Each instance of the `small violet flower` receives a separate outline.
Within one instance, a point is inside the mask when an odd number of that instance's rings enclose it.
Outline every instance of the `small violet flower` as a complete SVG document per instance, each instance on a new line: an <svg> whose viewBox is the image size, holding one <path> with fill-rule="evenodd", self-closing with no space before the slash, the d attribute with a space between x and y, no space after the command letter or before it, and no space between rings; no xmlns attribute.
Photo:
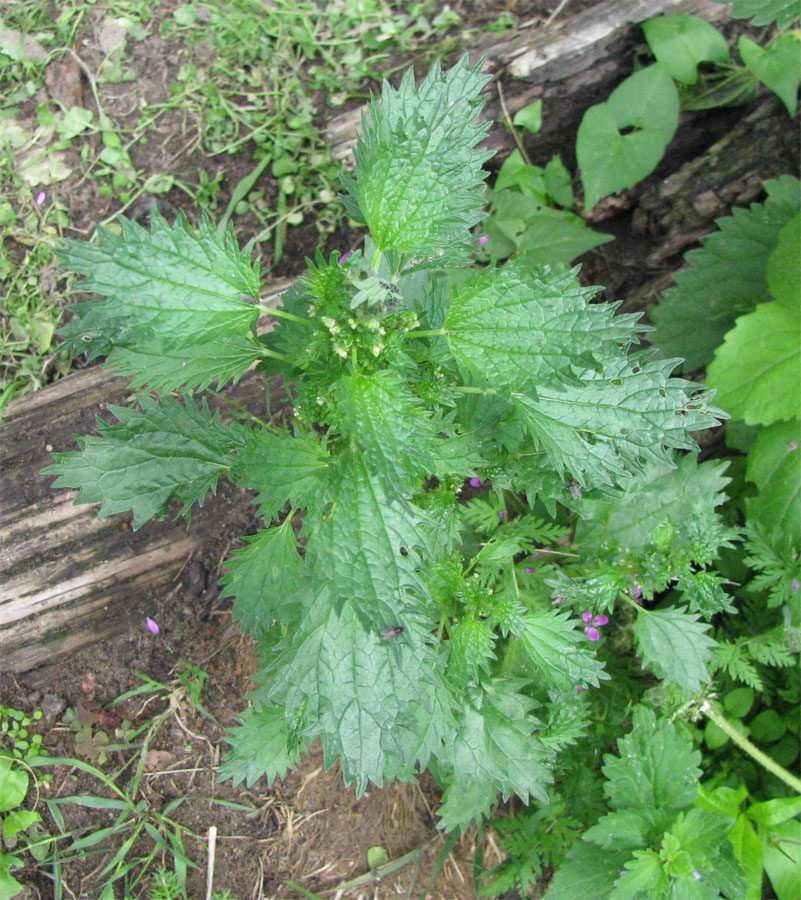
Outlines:
<svg viewBox="0 0 801 900"><path fill-rule="evenodd" d="M40 191L36 197L35 202L37 206L41 206L44 202L46 197L46 193L44 191Z"/></svg>
<svg viewBox="0 0 801 900"><path fill-rule="evenodd" d="M146 617L146 625L148 629L152 634L156 635L160 633L160 628L156 621L149 617Z"/></svg>
<svg viewBox="0 0 801 900"><path fill-rule="evenodd" d="M537 568L535 567L527 567L523 569L526 574L533 574L537 572Z"/></svg>
<svg viewBox="0 0 801 900"><path fill-rule="evenodd" d="M577 695L579 695L583 692L584 688L580 685L576 685L575 688Z"/></svg>
<svg viewBox="0 0 801 900"><path fill-rule="evenodd" d="M701 881L702 877L699 871L697 870L693 870L693 875L696 881Z"/></svg>
<svg viewBox="0 0 801 900"><path fill-rule="evenodd" d="M506 521L507 515L506 511L504 510L500 510L502 511L498 511L498 515L501 521Z"/></svg>
<svg viewBox="0 0 801 900"><path fill-rule="evenodd" d="M349 251L340 256L340 257L337 264L341 265L346 262L349 257L353 255L353 251Z"/></svg>
<svg viewBox="0 0 801 900"><path fill-rule="evenodd" d="M487 243L489 239L487 235L481 235L477 237L477 242L479 245L483 245Z"/></svg>
<svg viewBox="0 0 801 900"><path fill-rule="evenodd" d="M595 615L589 610L583 613L581 618L586 624L584 631L588 638L592 641L597 641L601 638L597 628L608 624L609 620L608 616L601 614Z"/></svg>
<svg viewBox="0 0 801 900"><path fill-rule="evenodd" d="M561 604L563 599L561 596L558 596L553 599L553 605L557 606Z"/></svg>
<svg viewBox="0 0 801 900"><path fill-rule="evenodd" d="M473 487L480 487L482 483L480 477L471 477L469 480L469 485Z"/></svg>
<svg viewBox="0 0 801 900"><path fill-rule="evenodd" d="M632 598L636 601L640 601L642 597L642 589L640 585L635 581L630 588L630 594Z"/></svg>
<svg viewBox="0 0 801 900"><path fill-rule="evenodd" d="M799 580L797 579L793 579L791 583L791 590L794 592L798 592L799 588Z"/></svg>

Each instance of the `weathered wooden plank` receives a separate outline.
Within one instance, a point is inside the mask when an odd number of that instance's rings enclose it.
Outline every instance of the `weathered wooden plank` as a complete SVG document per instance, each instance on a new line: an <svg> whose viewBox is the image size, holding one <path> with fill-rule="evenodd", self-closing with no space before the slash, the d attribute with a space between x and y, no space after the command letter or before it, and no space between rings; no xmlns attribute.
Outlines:
<svg viewBox="0 0 801 900"><path fill-rule="evenodd" d="M227 485L194 512L190 531L183 523L149 521L139 531L132 531L130 515L98 519L99 504L73 506L75 490L52 490L53 477L40 474L50 461L50 451L74 449L73 435L93 431L96 417L113 404L123 406L130 395L128 381L98 367L74 374L8 407L6 419L0 428L0 536L0 671L24 671L49 662L81 646L127 629L134 618L141 618L148 599L165 587L188 557L219 531L220 516L248 503L247 497ZM250 373L221 393L256 414L265 412L266 390L262 379ZM274 304L291 281L274 283L262 302Z"/></svg>

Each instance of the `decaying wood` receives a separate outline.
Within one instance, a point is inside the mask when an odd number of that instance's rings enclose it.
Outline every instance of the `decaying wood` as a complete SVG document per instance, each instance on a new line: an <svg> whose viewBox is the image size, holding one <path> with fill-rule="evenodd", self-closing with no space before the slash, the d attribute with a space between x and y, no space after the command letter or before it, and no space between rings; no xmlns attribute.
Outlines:
<svg viewBox="0 0 801 900"><path fill-rule="evenodd" d="M791 121L776 95L768 94L725 135L706 150L664 179L652 179L638 195L633 228L639 233L660 235L659 245L646 260L649 267L663 267L710 230L710 222L726 214L734 206L745 206L762 197L764 180L797 171L799 154L798 121Z"/></svg>
<svg viewBox="0 0 801 900"><path fill-rule="evenodd" d="M148 521L139 531L132 531L130 515L98 520L98 504L73 506L76 490L52 490L53 477L40 474L51 461L49 452L76 449L73 435L93 432L96 417L112 405L124 405L129 397L128 379L116 377L111 370L93 368L70 376L8 407L5 421L0 428L0 536L0 671L21 672L52 661L82 646L129 628L134 619L142 620L148 599L155 596L174 578L188 557L219 531L220 519L249 504L245 494L226 486L193 513L191 530L184 523ZM263 379L249 373L235 386L230 386L221 393L256 414L265 414L266 395ZM270 305L292 282L275 283L263 302Z"/></svg>
<svg viewBox="0 0 801 900"><path fill-rule="evenodd" d="M510 39L500 40L493 36L469 51L473 63L486 56L484 71L494 76L485 91L487 102L482 115L484 120L501 121L504 117L494 80L502 76L512 79L506 88L506 104L511 115L539 98L543 101L543 125L535 140L536 151L546 162L553 150L553 141L563 142L566 131L574 133L584 112L590 105L602 101L631 70L632 52L636 44L645 42L636 25L661 14L698 15L713 23L729 16L730 6L710 0L609 0L570 17L569 7L550 25L535 23ZM337 159L350 164L352 148L365 106L347 112L333 119L327 129L327 141ZM495 152L510 151L514 145L510 132L494 128L482 146Z"/></svg>

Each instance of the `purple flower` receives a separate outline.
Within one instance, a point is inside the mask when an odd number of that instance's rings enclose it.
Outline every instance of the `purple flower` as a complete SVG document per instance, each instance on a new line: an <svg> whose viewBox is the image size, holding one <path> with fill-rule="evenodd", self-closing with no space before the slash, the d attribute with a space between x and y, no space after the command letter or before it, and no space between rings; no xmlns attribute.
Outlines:
<svg viewBox="0 0 801 900"><path fill-rule="evenodd" d="M798 592L799 588L799 580L797 579L793 579L791 583L791 590L794 592Z"/></svg>
<svg viewBox="0 0 801 900"><path fill-rule="evenodd" d="M480 477L470 477L469 482L470 486L475 487L475 488L480 487L482 483Z"/></svg>
<svg viewBox="0 0 801 900"><path fill-rule="evenodd" d="M630 595L635 601L639 601L642 597L642 589L640 585L635 581L630 588Z"/></svg>
<svg viewBox="0 0 801 900"><path fill-rule="evenodd" d="M507 517L507 514L505 510L498 511L498 515L501 521L505 521Z"/></svg>
<svg viewBox="0 0 801 900"><path fill-rule="evenodd" d="M349 251L340 256L340 257L337 264L341 265L345 262L346 262L349 257L353 255L353 251Z"/></svg>
<svg viewBox="0 0 801 900"><path fill-rule="evenodd" d="M37 206L41 206L44 202L46 197L46 193L44 191L40 191L36 197L35 202Z"/></svg>
<svg viewBox="0 0 801 900"><path fill-rule="evenodd" d="M535 567L527 567L523 569L526 574L533 574L537 572L537 568Z"/></svg>
<svg viewBox="0 0 801 900"><path fill-rule="evenodd" d="M156 635L160 633L160 628L156 621L149 617L146 617L146 625L148 629L152 634Z"/></svg>
<svg viewBox="0 0 801 900"><path fill-rule="evenodd" d="M592 641L598 641L600 638L600 634L597 629L609 623L609 618L603 614L594 615L591 611L587 610L581 616L582 620L587 624L584 630L588 638Z"/></svg>
<svg viewBox="0 0 801 900"><path fill-rule="evenodd" d="M558 596L553 599L553 605L557 606L560 605L563 599L561 596Z"/></svg>
<svg viewBox="0 0 801 900"><path fill-rule="evenodd" d="M487 243L489 239L487 235L481 235L477 237L477 242L479 245L483 245Z"/></svg>
<svg viewBox="0 0 801 900"><path fill-rule="evenodd" d="M693 875L695 879L695 880L700 881L702 880L702 876L698 870L693 870Z"/></svg>
<svg viewBox="0 0 801 900"><path fill-rule="evenodd" d="M575 688L577 695L579 695L583 692L584 688L580 685L576 685Z"/></svg>

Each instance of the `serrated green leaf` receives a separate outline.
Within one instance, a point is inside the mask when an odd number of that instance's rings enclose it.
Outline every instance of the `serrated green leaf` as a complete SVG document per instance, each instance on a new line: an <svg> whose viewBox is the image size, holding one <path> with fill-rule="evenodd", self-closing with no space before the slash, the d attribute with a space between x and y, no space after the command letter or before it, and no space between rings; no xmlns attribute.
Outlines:
<svg viewBox="0 0 801 900"><path fill-rule="evenodd" d="M253 301L259 290L258 264L250 263L250 249L239 250L232 231L220 238L213 223L205 219L195 231L181 213L172 227L154 210L150 232L124 216L120 219L122 234L100 229L97 244L69 240L63 253L65 267L86 277L81 283L81 290L100 294L108 298L95 306L106 320L116 320L119 326L111 339L114 344L130 347L156 340L168 348L193 343L206 343L225 335L244 334L258 318L258 310Z"/></svg>
<svg viewBox="0 0 801 900"><path fill-rule="evenodd" d="M452 297L444 325L448 345L461 371L496 385L513 385L521 391L541 385L560 385L570 378L570 366L589 366L613 352L619 354L618 345L632 343L638 330L636 315L614 316L614 305L589 304L595 290L581 287L576 278L576 271L556 272L545 267L532 269L522 260L513 260L502 267L479 269Z"/></svg>
<svg viewBox="0 0 801 900"><path fill-rule="evenodd" d="M609 900L636 900L646 897L650 900L666 900L669 889L669 880L661 864L659 856L654 850L634 850L632 859L625 863L625 871L616 879L614 888L609 895ZM701 888L694 900L711 900Z"/></svg>
<svg viewBox="0 0 801 900"><path fill-rule="evenodd" d="M630 858L630 851L607 851L595 845L579 841L569 852L564 863L555 873L542 900L577 900L583 898L607 898L613 889L615 881L624 865Z"/></svg>
<svg viewBox="0 0 801 900"><path fill-rule="evenodd" d="M793 900L801 895L801 821L791 820L772 826L769 831L770 841L763 836L764 860L764 869L779 900Z"/></svg>
<svg viewBox="0 0 801 900"><path fill-rule="evenodd" d="M480 671L488 673L490 661L495 659L494 648L496 638L493 628L487 620L471 615L463 618L450 628L448 675L456 684L464 684L477 679Z"/></svg>
<svg viewBox="0 0 801 900"><path fill-rule="evenodd" d="M329 480L327 493L323 497L325 504L310 512L304 521L304 534L308 535L305 560L312 567L310 576L327 580L339 602L347 598L365 622L377 630L398 625L406 609L419 603L409 594L414 591L420 599L428 595L420 570L420 549L427 558L426 527L434 527L425 514L400 500L389 498L377 478L369 471L364 458L347 452Z"/></svg>
<svg viewBox="0 0 801 900"><path fill-rule="evenodd" d="M602 664L591 650L585 635L574 627L577 622L571 621L569 612L548 611L528 614L522 617L522 626L518 634L520 642L520 652L525 659L524 667L535 680L558 692L573 693L577 686L599 686L599 680L608 679Z"/></svg>
<svg viewBox="0 0 801 900"><path fill-rule="evenodd" d="M653 821L672 821L676 811L691 807L697 793L697 780L701 773L700 767L701 753L693 748L692 741L666 718L658 717L648 707L638 706L634 709L632 729L628 735L618 739L618 755L608 754L604 756L603 772L607 780L604 789L612 807L619 811L629 810L638 811Z"/></svg>
<svg viewBox="0 0 801 900"><path fill-rule="evenodd" d="M378 475L389 495L403 490L404 486L417 475L428 475L432 470L433 462L427 452L427 444L435 438L419 403L399 378L386 371L380 371L370 375L360 374L346 375L335 385L334 392L343 415L342 429L358 452L362 454L370 471Z"/></svg>
<svg viewBox="0 0 801 900"><path fill-rule="evenodd" d="M614 90L605 103L590 107L585 114L579 127L576 140L576 153L585 192L585 208L589 210L603 197L635 184L652 172L659 162L678 125L679 99L675 84L667 72L657 64L643 69L626 79ZM624 134L623 129L633 129Z"/></svg>
<svg viewBox="0 0 801 900"><path fill-rule="evenodd" d="M158 342L139 344L135 347L113 347L105 364L117 370L114 374L133 377L129 387L137 389L172 391L181 390L205 390L214 380L218 391L231 380L235 385L251 365L263 357L259 347L245 335L224 335L213 341L179 346L165 346Z"/></svg>
<svg viewBox="0 0 801 900"><path fill-rule="evenodd" d="M335 603L329 588L323 588L294 630L284 651L271 665L275 675L269 686L270 694L285 703L288 718L301 715L305 724L301 731L311 737L321 734L327 768L341 758L346 784L355 781L361 794L370 779L380 787L385 776L409 779L418 758L427 760L426 747L437 746L450 726L448 693L440 681L433 649L426 643L427 634L407 618L405 632L387 642L373 629L363 624L352 603L345 599ZM404 740L399 733L414 728L413 740ZM405 755L422 750L424 756Z"/></svg>
<svg viewBox="0 0 801 900"><path fill-rule="evenodd" d="M761 900L762 894L763 868L763 844L745 813L739 815L729 832L729 837L732 844L735 856L744 870L747 884L745 895L745 900Z"/></svg>
<svg viewBox="0 0 801 900"><path fill-rule="evenodd" d="M513 791L526 803L530 796L547 803L545 785L553 779L545 763L550 753L532 733L537 723L530 715L532 701L517 691L525 683L515 680L497 678L466 690L456 720L457 730L447 754L447 760L456 773L468 774L477 789L480 784L488 794L498 790L505 798Z"/></svg>
<svg viewBox="0 0 801 900"><path fill-rule="evenodd" d="M454 772L448 785L442 795L442 803L438 810L438 828L447 834L455 829L464 829L473 821L480 821L488 817L497 799L497 792L483 781L476 781L462 773Z"/></svg>
<svg viewBox="0 0 801 900"><path fill-rule="evenodd" d="M618 850L643 848L647 846L653 823L635 811L628 811L615 812L602 816L597 823L585 832L582 838L606 849Z"/></svg>
<svg viewBox="0 0 801 900"><path fill-rule="evenodd" d="M717 411L706 406L705 396L692 396L693 384L670 376L676 360L649 360L622 357L607 364L601 371L585 370L578 385L566 385L559 392L538 388L536 398L514 394L513 399L519 418L531 434L537 449L544 453L559 473L568 472L581 487L612 485L618 478L639 472L646 462L671 463L666 448L694 449L691 432L717 425Z"/></svg>
<svg viewBox="0 0 801 900"><path fill-rule="evenodd" d="M210 415L205 401L200 408L187 396L183 405L166 394L156 400L141 394L138 399L141 410L112 406L108 408L120 424L108 424L98 418L97 435L77 438L82 450L53 454L55 463L42 471L46 474L59 475L53 487L79 488L76 503L103 502L98 516L105 517L129 510L133 512L135 530L153 517L163 517L171 501L176 500L183 504L180 514L189 517L192 504L202 505L208 492L215 493L220 474L229 474L234 458L230 450L239 445L241 438L237 430L223 425Z"/></svg>
<svg viewBox="0 0 801 900"><path fill-rule="evenodd" d="M765 183L768 198L763 205L753 203L749 209L733 209L732 216L716 220L719 230L704 238L702 248L690 251L685 257L686 267L674 276L675 287L667 291L660 303L648 313L657 326L651 341L666 355L684 357L684 371L690 371L707 364L738 316L751 311L758 303L768 300L766 268L770 254L777 245L780 231L798 212L801 202L801 186L797 178L788 175Z"/></svg>
<svg viewBox="0 0 801 900"><path fill-rule="evenodd" d="M784 104L790 116L795 116L798 88L801 83L801 43L796 35L787 34L779 36L766 47L762 48L744 35L739 36L738 49L746 66L757 78L778 95Z"/></svg>
<svg viewBox="0 0 801 900"><path fill-rule="evenodd" d="M801 304L801 213L789 221L779 232L777 244L769 258L767 268L767 277L768 287L773 299L789 310L797 310Z"/></svg>
<svg viewBox="0 0 801 900"><path fill-rule="evenodd" d="M752 18L752 23L757 26L776 24L779 28L783 28L797 20L801 14L798 7L797 0L727 0L732 4L731 15L736 18Z"/></svg>
<svg viewBox="0 0 801 900"><path fill-rule="evenodd" d="M371 103L355 151L355 178L342 178L352 200L351 213L362 215L378 251L396 253L396 271L405 260L417 266L433 263L437 266L466 264L471 256L470 228L482 219L482 187L486 174L481 167L490 154L474 149L487 132L488 124L476 122L483 103L478 94L490 78L469 66L466 54L445 77L437 64L416 89L412 70L407 71L398 90L384 82L381 101Z"/></svg>
<svg viewBox="0 0 801 900"><path fill-rule="evenodd" d="M260 515L268 522L290 501L297 510L316 503L324 484L325 473L332 460L325 447L314 434L306 434L299 430L293 436L287 430L276 433L264 430L250 432L232 463L232 474L241 486L258 492L256 500Z"/></svg>
<svg viewBox="0 0 801 900"><path fill-rule="evenodd" d="M645 21L641 26L651 49L657 61L673 79L688 85L695 84L698 78L697 68L699 63L708 61L723 62L729 58L728 46L724 37L707 21L696 16L666 15Z"/></svg>
<svg viewBox="0 0 801 900"><path fill-rule="evenodd" d="M289 515L280 526L267 529L250 538L246 538L247 546L237 552L226 564L228 571L219 582L225 585L222 595L234 597L233 617L239 619L242 629L258 636L259 632L270 628L279 608L296 593L304 567L293 532L291 517Z"/></svg>
<svg viewBox="0 0 801 900"><path fill-rule="evenodd" d="M708 624L698 621L699 614L689 614L683 606L649 611L639 609L634 626L634 632L638 642L638 648L645 662L651 665L659 676L677 685L688 694L698 694L703 684L709 683L711 679L706 664L713 659L712 649L717 646L716 642L705 634L711 628Z"/></svg>
<svg viewBox="0 0 801 900"><path fill-rule="evenodd" d="M290 748L290 736L283 707L259 698L264 691L254 691L254 703L239 719L240 725L231 729L232 749L219 769L219 777L224 780L231 779L234 788L244 780L249 788L263 775L267 776L268 788L275 779L283 777L289 769L297 765L302 747Z"/></svg>
<svg viewBox="0 0 801 900"><path fill-rule="evenodd" d="M778 420L797 418L801 413L801 380L797 377L801 367L801 310L792 311L774 301L759 305L753 312L739 318L717 351L708 369L708 385L718 391L716 400L727 413L750 424L770 425Z"/></svg>
<svg viewBox="0 0 801 900"><path fill-rule="evenodd" d="M758 495L747 500L748 517L770 529L780 523L784 539L792 546L801 546L801 452L801 423L794 419L788 422L777 422L761 430L748 455L746 478L757 485L759 491Z"/></svg>
<svg viewBox="0 0 801 900"><path fill-rule="evenodd" d="M617 490L607 499L583 501L575 531L575 544L587 548L606 547L640 551L650 542L654 529L668 522L678 527L698 512L713 514L715 508L727 499L724 490L730 479L723 475L728 463L711 460L698 464L694 455L688 454L678 460L676 466L668 469L663 465L647 464L642 473L620 481Z"/></svg>

